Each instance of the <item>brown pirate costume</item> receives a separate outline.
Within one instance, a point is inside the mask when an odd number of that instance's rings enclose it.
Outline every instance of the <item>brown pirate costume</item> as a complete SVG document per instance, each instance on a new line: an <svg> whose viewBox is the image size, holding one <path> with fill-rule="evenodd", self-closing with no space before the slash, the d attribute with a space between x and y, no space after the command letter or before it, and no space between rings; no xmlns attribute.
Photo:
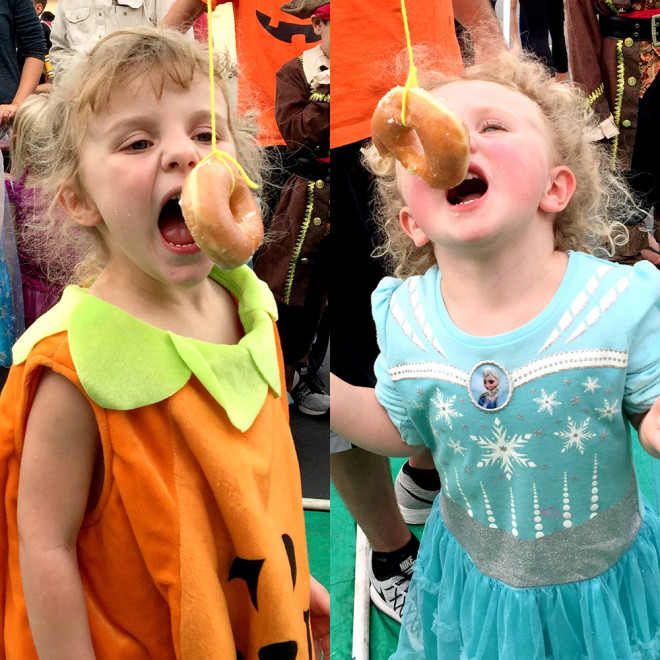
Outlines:
<svg viewBox="0 0 660 660"><path fill-rule="evenodd" d="M660 0L565 0L571 74L573 80L584 88L595 112L601 121L599 137L609 143L613 166L625 173L632 187L638 193L642 207L652 212L654 238L660 239L660 84L656 77L660 67ZM648 243L644 230L644 218L640 218L640 225L629 227L630 239L614 258L623 263L633 263L643 256L641 252Z"/></svg>

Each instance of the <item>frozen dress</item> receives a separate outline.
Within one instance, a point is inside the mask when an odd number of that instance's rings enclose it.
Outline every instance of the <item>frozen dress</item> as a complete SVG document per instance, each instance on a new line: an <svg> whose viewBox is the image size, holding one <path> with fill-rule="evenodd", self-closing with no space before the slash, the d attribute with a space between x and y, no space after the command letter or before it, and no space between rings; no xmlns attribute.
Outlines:
<svg viewBox="0 0 660 660"><path fill-rule="evenodd" d="M100 660L202 659L299 660L313 658L309 609L310 587L298 463L288 422L288 405L283 393L283 367L274 325L275 303L268 289L246 266L230 271L213 270L211 276L234 295L245 334L236 346L209 344L155 328L77 287L67 287L61 302L36 321L14 347L14 365L0 399L0 482L4 505L0 510L0 616L3 631L0 658L30 660L37 658L27 618L19 568L16 511L18 480L26 417L43 369L48 367L70 380L89 400L99 428L105 471L99 503L84 519L77 541L78 561L96 657Z"/></svg>
<svg viewBox="0 0 660 660"><path fill-rule="evenodd" d="M443 482L426 525L405 608L396 659L569 660L621 660L660 657L660 521L640 494L633 465L630 428L623 414L647 411L660 393L660 273L646 262L632 267L615 265L581 253L569 253L568 269L554 298L539 316L514 331L492 337L473 337L454 326L442 301L438 267L403 282L387 277L372 297L381 353L376 363L377 395L408 444L429 446ZM497 407L489 410L478 405L485 366L501 375Z"/></svg>

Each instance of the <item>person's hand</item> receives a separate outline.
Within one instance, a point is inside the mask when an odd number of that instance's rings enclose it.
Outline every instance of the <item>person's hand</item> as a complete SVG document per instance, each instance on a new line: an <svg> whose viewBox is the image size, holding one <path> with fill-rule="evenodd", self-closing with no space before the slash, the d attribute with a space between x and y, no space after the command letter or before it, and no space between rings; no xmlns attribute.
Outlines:
<svg viewBox="0 0 660 660"><path fill-rule="evenodd" d="M8 125L11 121L16 113L18 106L17 104L2 104L0 107L0 125Z"/></svg>
<svg viewBox="0 0 660 660"><path fill-rule="evenodd" d="M638 431L640 440L645 447L651 446L656 452L660 453L660 396L654 403L650 410L644 417L639 426Z"/></svg>
<svg viewBox="0 0 660 660"><path fill-rule="evenodd" d="M330 597L328 592L317 580L310 576L310 618L315 654L317 660L321 659L321 652L327 660L330 656Z"/></svg>

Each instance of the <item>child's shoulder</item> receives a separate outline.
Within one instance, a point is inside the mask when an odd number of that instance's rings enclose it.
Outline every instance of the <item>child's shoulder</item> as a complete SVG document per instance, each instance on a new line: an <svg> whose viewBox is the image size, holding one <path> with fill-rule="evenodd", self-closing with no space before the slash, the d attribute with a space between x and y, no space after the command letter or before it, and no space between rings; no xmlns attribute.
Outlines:
<svg viewBox="0 0 660 660"><path fill-rule="evenodd" d="M417 292L417 295L424 295L436 290L440 274L438 266L436 265L428 269L424 274L412 276L405 279L401 279L393 277L383 277L372 295L372 301L376 300L389 299L393 297L402 298L407 296L411 292Z"/></svg>
<svg viewBox="0 0 660 660"><path fill-rule="evenodd" d="M371 297L373 316L378 327L385 322L389 310L392 309L395 318L415 314L415 309L419 309L419 303L435 300L439 287L440 272L437 266L433 266L423 274L412 276L404 280L392 277L386 277L381 280Z"/></svg>
<svg viewBox="0 0 660 660"><path fill-rule="evenodd" d="M69 320L73 311L78 304L82 296L86 295L83 290L78 287L71 286L66 288L59 302L39 318L19 337L12 350L13 364L21 364L26 361L36 346L45 339L64 332L68 329ZM63 342L67 340L63 338Z"/></svg>
<svg viewBox="0 0 660 660"><path fill-rule="evenodd" d="M626 286L625 282L635 282L635 286L653 290L660 287L660 271L650 262L642 260L632 265L627 265L605 260L596 256L579 252L569 252L571 261L578 279L587 278L596 278L603 281L620 282L617 286L621 289Z"/></svg>

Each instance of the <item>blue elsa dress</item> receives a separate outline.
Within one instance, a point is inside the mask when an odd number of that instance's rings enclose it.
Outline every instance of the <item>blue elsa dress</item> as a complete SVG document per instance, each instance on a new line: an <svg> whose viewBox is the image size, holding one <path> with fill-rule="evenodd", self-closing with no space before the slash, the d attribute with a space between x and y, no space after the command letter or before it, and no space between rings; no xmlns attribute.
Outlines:
<svg viewBox="0 0 660 660"><path fill-rule="evenodd" d="M381 352L376 364L377 395L408 444L429 446L442 480L442 490L427 521L405 606L396 659L487 660L609 660L656 659L660 657L660 519L639 491L634 467L630 427L624 414L644 413L660 395L660 273L648 263L622 267L581 253L571 253L564 279L550 304L534 320L506 334L489 337L472 337L453 325L442 300L438 267L404 282L385 278L372 298ZM506 396L499 395L496 408L481 408L475 375L490 364L503 374Z"/></svg>

